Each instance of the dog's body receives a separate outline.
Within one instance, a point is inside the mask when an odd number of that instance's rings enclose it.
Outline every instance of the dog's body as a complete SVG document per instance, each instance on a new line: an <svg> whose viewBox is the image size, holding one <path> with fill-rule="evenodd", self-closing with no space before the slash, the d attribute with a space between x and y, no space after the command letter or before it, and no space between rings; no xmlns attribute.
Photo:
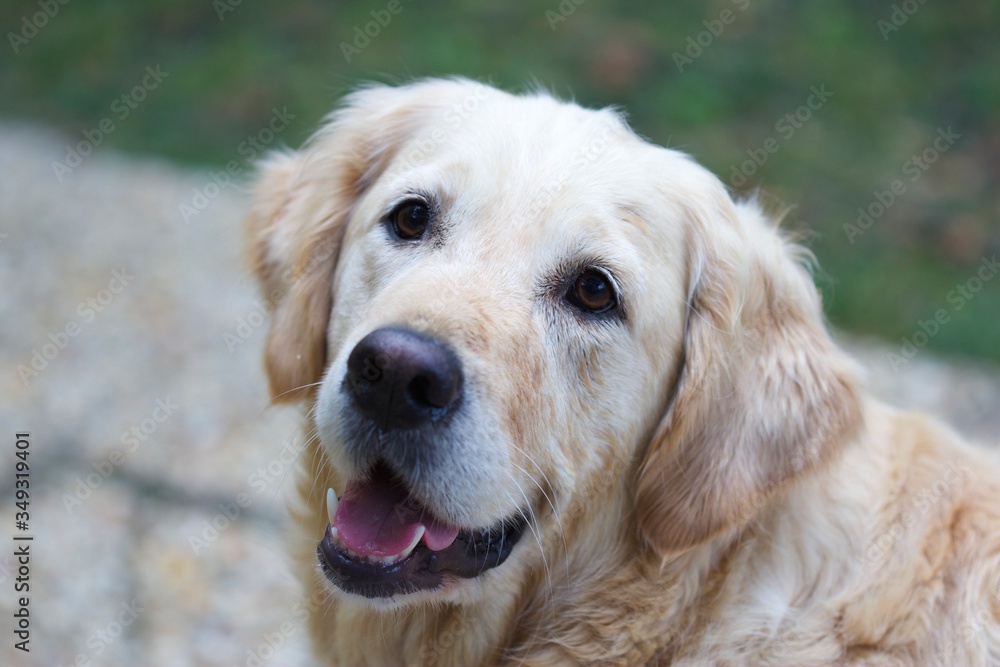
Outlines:
<svg viewBox="0 0 1000 667"><path fill-rule="evenodd" d="M615 113L586 111L541 95L516 97L467 81L434 81L358 92L304 151L268 162L249 221L257 270L276 309L266 357L275 399L302 399L311 408L294 537L303 579L310 590L334 591L310 620L318 654L330 665L853 665L1000 665L1000 464L990 454L965 446L952 432L920 416L895 412L867 395L851 363L824 330L818 295L796 255L753 204L732 202L716 179L678 153L649 145L633 135Z"/></svg>

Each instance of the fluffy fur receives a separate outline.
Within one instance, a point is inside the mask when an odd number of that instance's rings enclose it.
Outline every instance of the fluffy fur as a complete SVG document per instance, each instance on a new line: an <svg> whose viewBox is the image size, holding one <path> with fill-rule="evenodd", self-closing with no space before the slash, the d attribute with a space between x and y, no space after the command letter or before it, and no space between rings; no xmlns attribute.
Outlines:
<svg viewBox="0 0 1000 667"><path fill-rule="evenodd" d="M468 80L428 80L396 88L373 86L354 93L305 147L264 163L248 223L255 269L275 307L265 361L274 399L307 405L309 442L300 477L301 506L294 508L297 561L307 590L321 592L323 603L310 622L317 655L329 665L780 665L809 666L1000 665L1000 464L932 420L887 408L868 395L854 365L832 342L824 326L819 296L795 246L785 241L754 202L733 202L719 181L684 155L643 142L612 110L586 110L539 93L517 97ZM358 473L343 452L342 414L350 408L339 391L348 352L369 331L401 323L448 342L467 372L466 403L445 434L450 460L420 472L416 491L439 515L470 529L521 511L531 526L506 563L474 579L448 582L441 590L376 603L334 590L317 569L315 547L326 527L324 492ZM561 281L577 266L605 266L621 292L621 318L598 321L579 316L562 298ZM415 192L436 201L434 237L414 248L395 245L381 222L392 202Z"/></svg>

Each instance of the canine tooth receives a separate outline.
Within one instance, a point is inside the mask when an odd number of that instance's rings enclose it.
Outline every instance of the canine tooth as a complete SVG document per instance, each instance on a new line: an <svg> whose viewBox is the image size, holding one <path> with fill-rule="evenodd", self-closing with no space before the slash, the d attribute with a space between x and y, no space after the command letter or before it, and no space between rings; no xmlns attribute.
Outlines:
<svg viewBox="0 0 1000 667"><path fill-rule="evenodd" d="M419 525L414 537L409 546L404 549L397 557L400 559L407 557L420 542L425 534L425 526Z"/></svg>
<svg viewBox="0 0 1000 667"><path fill-rule="evenodd" d="M328 516L330 525L333 526L335 521L335 517L339 502L333 489L332 488L328 488L326 500Z"/></svg>

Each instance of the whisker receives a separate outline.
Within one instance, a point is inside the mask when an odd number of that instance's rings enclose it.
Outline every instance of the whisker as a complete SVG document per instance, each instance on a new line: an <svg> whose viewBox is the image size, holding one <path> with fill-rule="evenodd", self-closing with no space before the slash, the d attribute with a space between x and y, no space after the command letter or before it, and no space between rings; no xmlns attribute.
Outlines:
<svg viewBox="0 0 1000 667"><path fill-rule="evenodd" d="M556 523L563 546L563 550L567 575L569 571L568 546L565 535L565 529L562 523L562 518L556 507L554 502L545 490L532 475L519 466L513 464L522 472L537 486L551 509ZM553 485L544 471L538 463L525 451L515 443L512 443L514 448L527 458L541 474L549 489L553 489Z"/></svg>
<svg viewBox="0 0 1000 667"><path fill-rule="evenodd" d="M271 400L272 404L278 399L288 394L308 388L321 385L323 381L319 381L311 383L306 384L296 387L292 388L275 396Z"/></svg>
<svg viewBox="0 0 1000 667"><path fill-rule="evenodd" d="M540 536L537 531L535 524L537 521L531 504L521 485L513 475L505 468L505 472L517 488L521 495L524 499L526 508L530 516L530 519L523 514L524 510L519 509L519 512L526 521L528 529L530 530L538 546L543 563L543 568L548 588L551 590L552 582L551 572L549 568L545 554L545 550Z"/></svg>

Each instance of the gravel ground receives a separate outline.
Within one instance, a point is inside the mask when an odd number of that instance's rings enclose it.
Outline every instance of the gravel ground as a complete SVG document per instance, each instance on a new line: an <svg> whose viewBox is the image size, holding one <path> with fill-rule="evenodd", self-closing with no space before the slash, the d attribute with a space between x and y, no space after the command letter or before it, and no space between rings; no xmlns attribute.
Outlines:
<svg viewBox="0 0 1000 667"><path fill-rule="evenodd" d="M0 124L0 285L0 361L2 365L0 419L9 430L0 465L2 498L11 498L13 431L31 431L32 637L30 655L13 650L9 633L0 646L0 665L38 666L310 665L296 604L301 594L290 572L281 538L283 495L289 490L287 461L297 446L296 409L269 408L260 360L265 328L258 323L255 287L243 264L240 222L248 197L237 185L223 188L200 213L184 221L178 207L210 182L209 174L186 171L153 159L127 158L97 149L59 183L50 163L66 159L65 138L33 126ZM885 343L844 339L869 369L875 390L897 405L921 408L942 416L972 438L995 441L1000 430L1000 370L985 365L942 361L923 351L897 374L889 366ZM9 620L13 611L11 548L0 549L0 616ZM15 521L9 500L3 503L0 536L6 541ZM223 335L235 333L241 320L249 323L244 342L228 347ZM30 369L34 357L37 374L19 373L19 365Z"/></svg>

